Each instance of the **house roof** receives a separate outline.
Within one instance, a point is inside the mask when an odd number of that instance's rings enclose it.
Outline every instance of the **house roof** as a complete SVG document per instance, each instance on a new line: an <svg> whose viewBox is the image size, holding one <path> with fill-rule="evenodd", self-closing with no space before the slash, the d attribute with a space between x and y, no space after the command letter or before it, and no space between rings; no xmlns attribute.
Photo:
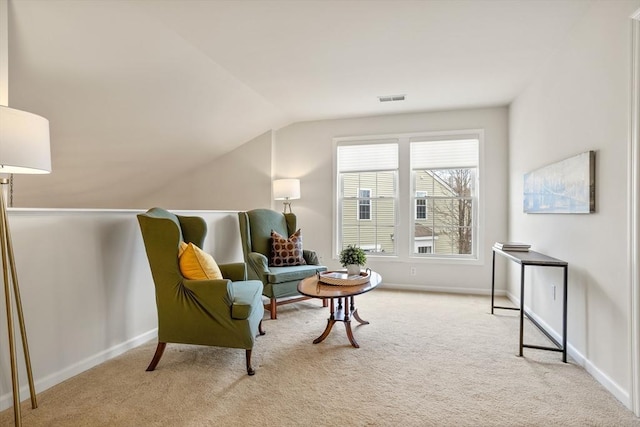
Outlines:
<svg viewBox="0 0 640 427"><path fill-rule="evenodd" d="M433 237L434 233L433 229L427 226L419 224L415 224L415 237Z"/></svg>

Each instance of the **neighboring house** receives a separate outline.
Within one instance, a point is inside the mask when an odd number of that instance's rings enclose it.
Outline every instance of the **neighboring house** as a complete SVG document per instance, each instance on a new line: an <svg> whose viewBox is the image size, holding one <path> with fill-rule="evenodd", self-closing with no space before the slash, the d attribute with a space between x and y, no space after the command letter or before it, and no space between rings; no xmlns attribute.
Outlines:
<svg viewBox="0 0 640 427"><path fill-rule="evenodd" d="M394 230L396 214L392 199L394 195L395 172L364 172L344 175L344 201L341 210L343 217L343 245L353 244L358 245L368 252L391 253L396 252ZM459 194L442 177L439 171L422 170L415 172L413 211L412 216L414 221L413 254L462 253L458 241L458 233L460 218L464 221L470 221L470 215L461 214L461 210L469 206L465 204L460 205L458 197L465 194Z"/></svg>
<svg viewBox="0 0 640 427"><path fill-rule="evenodd" d="M343 222L343 246L350 244L357 245L369 252L395 253L396 249L394 238L396 215L394 204L395 192L396 172L366 172L347 174L343 176L344 201L341 207Z"/></svg>

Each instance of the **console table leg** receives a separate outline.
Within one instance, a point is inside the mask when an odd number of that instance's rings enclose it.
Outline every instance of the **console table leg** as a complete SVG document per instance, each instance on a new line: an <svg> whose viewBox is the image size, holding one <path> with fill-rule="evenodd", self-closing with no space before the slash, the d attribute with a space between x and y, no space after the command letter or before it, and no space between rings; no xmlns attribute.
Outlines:
<svg viewBox="0 0 640 427"><path fill-rule="evenodd" d="M492 251L492 274L491 295L491 314L494 314L494 304L495 284L495 251Z"/></svg>
<svg viewBox="0 0 640 427"><path fill-rule="evenodd" d="M563 362L566 363L567 361L567 303L568 299L567 295L568 289L568 266L564 266L564 284L563 307Z"/></svg>
<svg viewBox="0 0 640 427"><path fill-rule="evenodd" d="M524 263L521 267L521 275L520 298L520 322L519 345L519 356L522 357L523 355L523 339L524 317L524 297L525 289L524 291L525 269Z"/></svg>

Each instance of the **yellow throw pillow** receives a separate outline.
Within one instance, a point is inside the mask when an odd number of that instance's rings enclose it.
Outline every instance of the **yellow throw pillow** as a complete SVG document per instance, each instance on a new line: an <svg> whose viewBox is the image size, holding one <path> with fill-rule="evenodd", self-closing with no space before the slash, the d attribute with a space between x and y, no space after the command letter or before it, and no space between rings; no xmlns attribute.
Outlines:
<svg viewBox="0 0 640 427"><path fill-rule="evenodd" d="M180 241L178 251L178 258L180 258L188 246L184 241Z"/></svg>
<svg viewBox="0 0 640 427"><path fill-rule="evenodd" d="M184 250L179 258L179 265L182 274L185 278L195 280L218 279L224 278L217 264L212 256L202 250L192 243L189 243Z"/></svg>

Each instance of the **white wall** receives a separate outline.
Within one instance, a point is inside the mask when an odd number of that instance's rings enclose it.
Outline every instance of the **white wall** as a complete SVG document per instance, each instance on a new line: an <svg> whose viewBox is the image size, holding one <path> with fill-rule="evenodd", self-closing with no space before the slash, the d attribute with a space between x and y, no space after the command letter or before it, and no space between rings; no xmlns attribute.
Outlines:
<svg viewBox="0 0 640 427"><path fill-rule="evenodd" d="M154 287L136 216L139 211L42 210L13 209L8 212L36 390L40 392L64 380L157 336L157 320ZM175 211L185 215L197 215L205 218L209 231L204 247L220 263L242 261L237 214L233 212L197 212ZM0 310L0 410L12 406L9 356L4 301ZM21 386L23 400L29 397L22 353L22 343L18 341Z"/></svg>
<svg viewBox="0 0 640 427"><path fill-rule="evenodd" d="M497 240L505 240L507 233L507 125L508 113L506 107L422 113L297 123L276 131L274 156L274 176L301 178L301 199L294 201L293 210L298 216L298 224L303 230L305 247L313 248L320 253L325 264L332 268L340 268L339 262L331 259L332 250L333 162L334 149L332 138L337 137L433 131L473 129L484 129L484 187L482 216L484 221L483 236L481 243L481 262L473 264L456 264L433 261L401 261L369 256L367 265L383 275L385 283L425 289L461 292L486 293L490 290L491 270L491 245ZM416 267L416 276L410 276L410 266Z"/></svg>
<svg viewBox="0 0 640 427"><path fill-rule="evenodd" d="M174 177L170 184L145 193L130 207L146 208L157 206L174 209L227 210L244 210L260 207L269 207L271 202L271 180L272 132L268 131L226 154L188 173Z"/></svg>
<svg viewBox="0 0 640 427"><path fill-rule="evenodd" d="M568 337L571 355L581 363L618 398L629 407L630 367L629 354L629 267L627 263L628 247L628 127L630 51L630 16L640 5L639 1L595 2L548 65L542 69L535 81L520 94L510 108L509 191L509 239L530 242L535 250L569 262ZM596 150L596 213L587 215L524 214L522 210L523 173L587 150ZM531 273L528 282L529 291L525 297L528 305L542 320L556 331L561 331L561 294L554 302L551 291L551 284L561 285L560 271L539 270ZM518 298L519 269L510 267L510 292Z"/></svg>

